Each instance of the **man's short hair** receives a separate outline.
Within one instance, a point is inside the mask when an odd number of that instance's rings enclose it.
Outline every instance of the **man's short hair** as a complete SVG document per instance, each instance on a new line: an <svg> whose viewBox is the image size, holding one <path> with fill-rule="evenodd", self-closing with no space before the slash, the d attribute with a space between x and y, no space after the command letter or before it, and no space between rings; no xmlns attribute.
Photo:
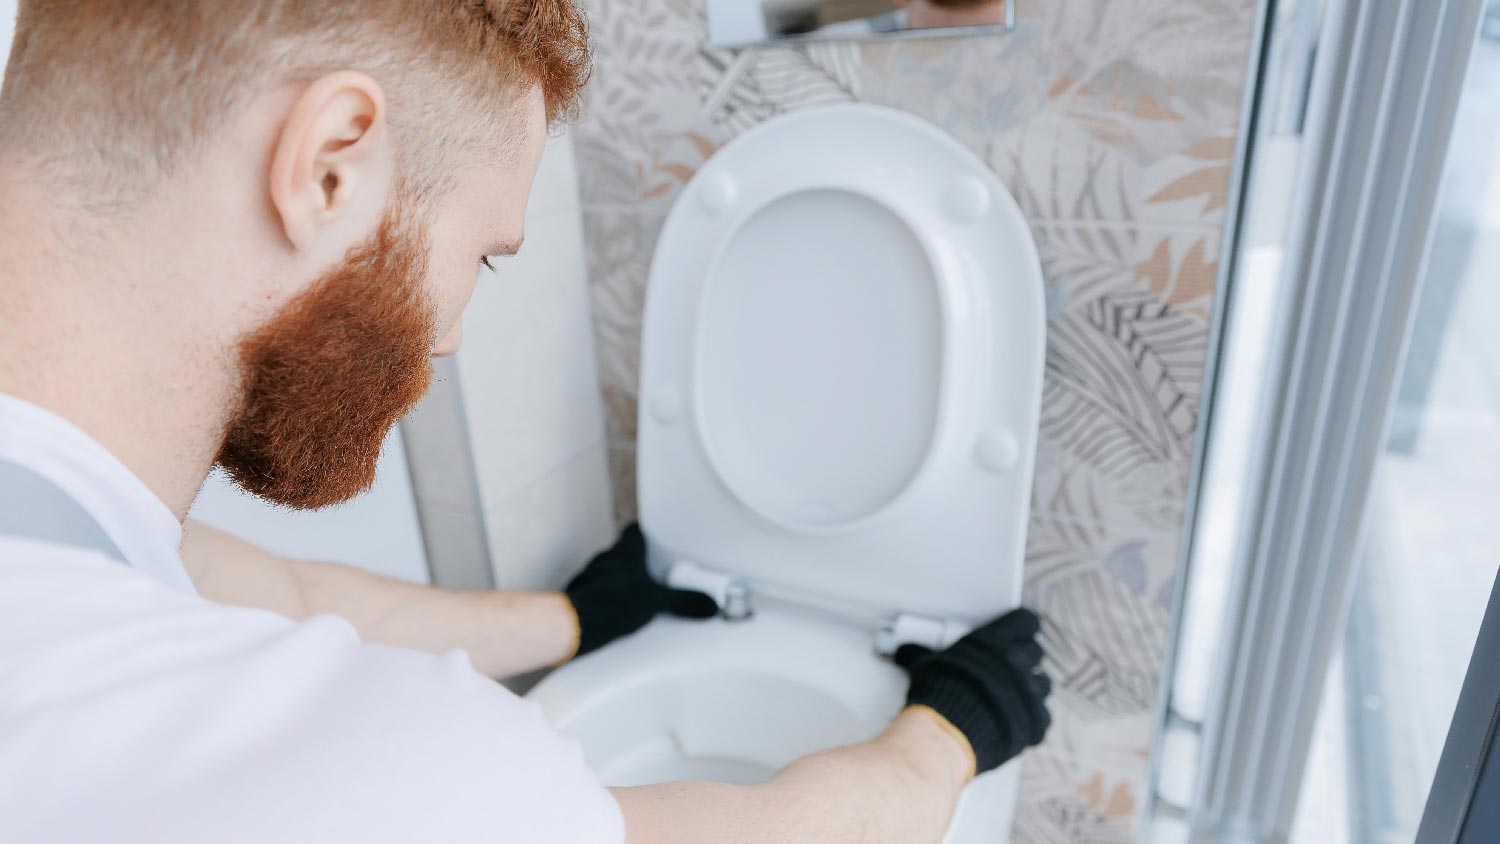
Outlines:
<svg viewBox="0 0 1500 844"><path fill-rule="evenodd" d="M0 150L84 184L105 202L124 202L173 170L253 99L277 87L347 68L368 73L386 90L389 119L403 178L422 194L439 191L461 152L504 148L503 128L519 93L538 87L545 100L549 124L571 117L591 66L586 21L571 0L22 0L0 105Z"/></svg>

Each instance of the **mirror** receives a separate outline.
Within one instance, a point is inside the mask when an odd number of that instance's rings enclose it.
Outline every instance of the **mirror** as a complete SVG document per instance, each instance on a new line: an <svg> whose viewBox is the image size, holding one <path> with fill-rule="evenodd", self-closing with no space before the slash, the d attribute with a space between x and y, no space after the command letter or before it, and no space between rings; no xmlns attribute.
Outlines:
<svg viewBox="0 0 1500 844"><path fill-rule="evenodd" d="M733 46L804 41L926 35L950 35L1013 30L1015 26L1014 0L708 0L710 38L716 46Z"/></svg>

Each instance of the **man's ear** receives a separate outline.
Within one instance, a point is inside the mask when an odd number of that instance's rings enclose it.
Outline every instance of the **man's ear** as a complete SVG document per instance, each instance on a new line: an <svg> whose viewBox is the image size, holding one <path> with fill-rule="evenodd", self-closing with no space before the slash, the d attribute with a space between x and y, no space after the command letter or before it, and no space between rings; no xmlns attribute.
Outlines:
<svg viewBox="0 0 1500 844"><path fill-rule="evenodd" d="M386 109L383 91L373 79L360 72L340 71L316 79L297 97L275 142L269 174L269 195L286 237L295 249L308 249L320 233L338 221L367 212L373 222L384 207L391 176L390 157L386 142Z"/></svg>

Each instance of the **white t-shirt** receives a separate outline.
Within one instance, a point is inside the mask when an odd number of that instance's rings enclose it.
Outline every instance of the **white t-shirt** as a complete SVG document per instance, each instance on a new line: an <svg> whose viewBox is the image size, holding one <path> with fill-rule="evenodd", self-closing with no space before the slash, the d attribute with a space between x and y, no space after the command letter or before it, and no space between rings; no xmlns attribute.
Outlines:
<svg viewBox="0 0 1500 844"><path fill-rule="evenodd" d="M0 456L42 474L81 503L129 560L128 567L100 553L0 535L0 842L434 842L618 844L625 838L618 805L587 769L576 742L549 727L537 706L473 671L461 650L442 656L362 643L346 620L328 615L297 623L272 612L220 606L197 596L177 554L181 529L170 511L110 453L72 424L27 403L0 394Z"/></svg>

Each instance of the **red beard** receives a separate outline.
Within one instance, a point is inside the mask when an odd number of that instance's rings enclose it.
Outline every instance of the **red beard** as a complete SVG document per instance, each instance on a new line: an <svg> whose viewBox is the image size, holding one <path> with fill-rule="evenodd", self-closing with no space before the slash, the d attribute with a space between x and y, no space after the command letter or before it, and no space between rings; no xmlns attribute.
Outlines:
<svg viewBox="0 0 1500 844"><path fill-rule="evenodd" d="M368 489L373 484L381 445L392 426L426 393L432 373L430 358L435 329L435 315L423 296L427 240L419 227L405 224L396 204L388 212L369 241L350 250L344 261L286 304L269 322L248 335L238 347L244 397L239 411L231 419L216 462L246 491L273 503L299 509L315 509L341 503Z"/></svg>

